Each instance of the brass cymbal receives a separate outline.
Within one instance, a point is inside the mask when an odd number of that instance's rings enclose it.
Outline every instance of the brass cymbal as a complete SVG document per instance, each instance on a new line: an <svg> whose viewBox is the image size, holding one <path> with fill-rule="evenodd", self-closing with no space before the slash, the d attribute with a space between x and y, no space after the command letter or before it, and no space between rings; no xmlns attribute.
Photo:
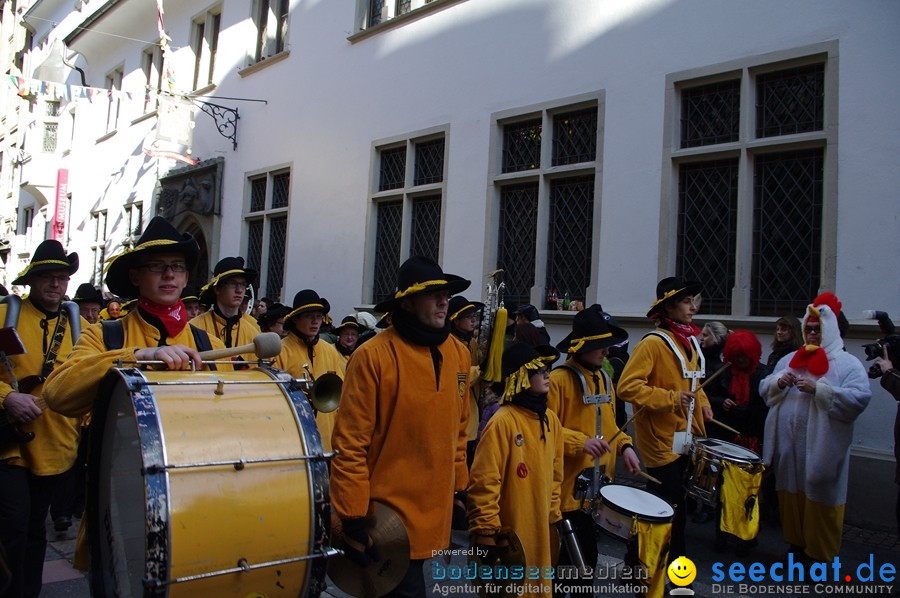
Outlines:
<svg viewBox="0 0 900 598"><path fill-rule="evenodd" d="M524 550L518 536L512 528L504 527L494 536L498 547L498 563L488 563L481 560L481 555L475 554L470 555L469 562L473 561L480 566L500 566L508 569L518 566L524 567L526 562ZM479 578L470 581L481 598L517 598L514 582L497 582L489 589L486 584ZM470 545L475 543L470 541Z"/></svg>
<svg viewBox="0 0 900 598"><path fill-rule="evenodd" d="M405 527L396 512L389 506L376 502L373 515L366 518L366 531L372 539L380 560L364 568L355 564L342 554L329 560L328 565L328 575L338 588L347 593L358 598L378 598L388 593L396 587L404 577L409 566L410 556L409 540ZM343 537L339 525L332 528L332 546L339 549L344 549Z"/></svg>

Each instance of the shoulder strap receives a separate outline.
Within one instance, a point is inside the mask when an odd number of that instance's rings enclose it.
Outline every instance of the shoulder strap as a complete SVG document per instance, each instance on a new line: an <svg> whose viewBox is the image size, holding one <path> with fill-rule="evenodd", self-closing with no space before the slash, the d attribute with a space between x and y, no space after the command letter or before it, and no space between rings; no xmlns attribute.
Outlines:
<svg viewBox="0 0 900 598"><path fill-rule="evenodd" d="M104 345L107 350L117 350L122 348L124 344L124 327L120 319L113 320L101 320L103 339Z"/></svg>
<svg viewBox="0 0 900 598"><path fill-rule="evenodd" d="M705 359L702 353L699 343L695 337L690 338L691 345L698 356L698 370L692 370L688 369L688 365L685 358L675 345L675 341L668 335L659 331L651 331L643 337L655 336L661 338L670 349L680 364L683 378L691 380L691 390L696 388L698 379L705 377Z"/></svg>
<svg viewBox="0 0 900 598"><path fill-rule="evenodd" d="M207 351L212 349L212 347L209 335L205 330L189 323L198 352ZM209 364L210 370L215 370L217 369L215 364Z"/></svg>
<svg viewBox="0 0 900 598"><path fill-rule="evenodd" d="M571 366L566 364L562 364L556 369L564 369L570 371L581 386L583 396L586 396L588 394L586 381L583 375L580 371L575 368Z"/></svg>

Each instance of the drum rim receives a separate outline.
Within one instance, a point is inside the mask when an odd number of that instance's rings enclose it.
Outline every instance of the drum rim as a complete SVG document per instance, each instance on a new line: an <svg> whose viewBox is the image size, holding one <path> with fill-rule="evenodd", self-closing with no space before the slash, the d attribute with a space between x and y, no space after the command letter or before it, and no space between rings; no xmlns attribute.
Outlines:
<svg viewBox="0 0 900 598"><path fill-rule="evenodd" d="M662 498L652 493L642 489L622 484L607 484L600 488L599 493L601 504L605 505L618 513L631 517L636 517L640 520L645 521L663 523L672 521L674 517L674 508L666 501ZM663 502L672 512L669 516L658 515L647 515L630 510L620 506L608 499L603 494L604 488L614 486L645 493Z"/></svg>
<svg viewBox="0 0 900 598"><path fill-rule="evenodd" d="M753 464L761 462L762 459L760 455L753 451L735 443L730 442L714 438L703 438L696 440L696 444L700 445L706 452L712 453L717 456L726 458L729 460L747 464ZM748 456L737 456L719 451L715 451L716 445L725 445L729 447L735 447L745 452L753 454L756 457L752 458Z"/></svg>

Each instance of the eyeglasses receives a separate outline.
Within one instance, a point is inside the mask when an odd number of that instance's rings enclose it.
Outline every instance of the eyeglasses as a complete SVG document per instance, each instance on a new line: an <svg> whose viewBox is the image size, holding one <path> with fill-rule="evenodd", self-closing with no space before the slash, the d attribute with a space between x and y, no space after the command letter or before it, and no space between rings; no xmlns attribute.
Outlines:
<svg viewBox="0 0 900 598"><path fill-rule="evenodd" d="M243 281L227 280L220 283L216 286L220 286L229 287L235 289L245 290L249 287L249 283Z"/></svg>
<svg viewBox="0 0 900 598"><path fill-rule="evenodd" d="M170 269L174 273L185 273L187 270L187 266L185 262L176 262L168 264L163 262L149 262L141 266L141 268L149 270L151 272L160 274L165 272Z"/></svg>
<svg viewBox="0 0 900 598"><path fill-rule="evenodd" d="M537 370L536 369L535 375L540 375L549 376L551 371L549 368L544 367Z"/></svg>
<svg viewBox="0 0 900 598"><path fill-rule="evenodd" d="M70 280L70 276L66 274L57 274L57 275L46 273L35 273L34 276L39 279L49 282L55 282L59 284L67 284Z"/></svg>

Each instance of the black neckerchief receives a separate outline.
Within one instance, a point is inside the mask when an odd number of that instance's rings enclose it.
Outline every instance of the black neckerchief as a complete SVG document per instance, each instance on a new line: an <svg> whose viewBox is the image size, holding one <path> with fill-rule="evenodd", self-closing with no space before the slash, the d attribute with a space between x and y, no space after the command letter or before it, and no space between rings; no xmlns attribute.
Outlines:
<svg viewBox="0 0 900 598"><path fill-rule="evenodd" d="M139 313L142 318L146 322L158 330L160 334L160 336L157 347L166 346L166 342L168 335L166 328L161 319L151 314L139 306L137 308Z"/></svg>
<svg viewBox="0 0 900 598"><path fill-rule="evenodd" d="M459 329L452 325L451 329L451 333L465 344L469 345L468 344L474 336L473 332L469 332L463 331Z"/></svg>
<svg viewBox="0 0 900 598"><path fill-rule="evenodd" d="M319 342L319 333L311 339L302 334L292 325L290 327L290 332L296 336L307 349L308 357L310 362L309 364L312 368L314 360L314 346Z"/></svg>
<svg viewBox="0 0 900 598"><path fill-rule="evenodd" d="M520 406L533 412L538 416L541 428L541 439L546 441L544 426L549 432L549 420L546 413L547 407L547 394L538 395L526 390L515 395L511 398L510 402L515 405Z"/></svg>
<svg viewBox="0 0 900 598"><path fill-rule="evenodd" d="M415 314L401 308L396 310L392 314L392 325L400 336L406 340L416 345L428 347L430 351L434 367L436 383L436 390L440 390L440 373L442 362L442 356L437 347L448 339L450 332L450 323L446 319L444 327L439 329L423 324Z"/></svg>
<svg viewBox="0 0 900 598"><path fill-rule="evenodd" d="M48 343L48 337L50 333L49 328L49 321L58 319L59 311L51 311L47 310L33 300L31 304L45 316L40 322L40 326L43 331L42 348L43 353L47 353Z"/></svg>
<svg viewBox="0 0 900 598"><path fill-rule="evenodd" d="M217 304L213 304L214 313L224 320L224 331L225 337L224 342L226 347L233 347L232 330L239 322L242 316L240 311L234 316L227 316L222 313Z"/></svg>
<svg viewBox="0 0 900 598"><path fill-rule="evenodd" d="M344 346L338 341L334 345L340 354L344 356L350 356L356 348L348 348Z"/></svg>

